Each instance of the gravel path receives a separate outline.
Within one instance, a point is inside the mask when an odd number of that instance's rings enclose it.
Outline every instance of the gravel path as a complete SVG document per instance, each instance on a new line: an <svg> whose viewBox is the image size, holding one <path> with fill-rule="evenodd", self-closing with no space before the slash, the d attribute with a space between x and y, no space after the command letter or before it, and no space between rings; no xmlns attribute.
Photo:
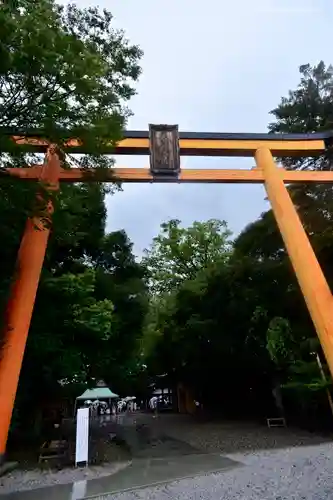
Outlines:
<svg viewBox="0 0 333 500"><path fill-rule="evenodd" d="M199 423L185 416L164 416L161 422L161 427L166 429L167 434L177 439L183 440L195 447L212 453L221 452L224 454L253 452L257 450L269 450L283 448L290 448L298 446L311 446L333 441L333 436L323 436L298 429L292 428L273 428L269 429L265 423L261 425L249 422L240 422L228 421Z"/></svg>
<svg viewBox="0 0 333 500"><path fill-rule="evenodd" d="M39 469L23 471L24 470L16 470L0 478L0 495L10 493L16 491L21 491L33 489L43 486L50 486L58 484L68 484L76 481L93 479L114 474L120 470L128 466L129 462L124 462L122 463L116 463L97 466L91 466L88 468L68 468L58 471L46 470L42 471Z"/></svg>
<svg viewBox="0 0 333 500"><path fill-rule="evenodd" d="M303 447L243 454L239 453L230 454L229 457L242 462L244 466L226 472L182 480L157 487L143 489L125 493L98 497L98 500L135 500L139 499L156 500L178 499L187 500L304 500L333 500L333 444L326 443L309 447Z"/></svg>

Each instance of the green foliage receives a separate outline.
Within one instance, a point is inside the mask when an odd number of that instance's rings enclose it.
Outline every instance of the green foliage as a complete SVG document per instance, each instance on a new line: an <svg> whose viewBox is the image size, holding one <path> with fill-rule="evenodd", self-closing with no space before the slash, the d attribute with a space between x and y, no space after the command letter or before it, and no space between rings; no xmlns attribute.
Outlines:
<svg viewBox="0 0 333 500"><path fill-rule="evenodd" d="M305 64L300 67L301 80L296 89L289 92L288 97L283 97L278 107L271 111L276 120L269 125L270 132L282 133L310 133L333 129L333 69L331 65L326 66L322 60L318 65L312 66ZM332 185L314 185L297 185L289 188L290 193L322 266L329 280L332 281L331 250L332 219L333 208L332 199ZM282 162L286 168L295 169L328 170L332 169L332 151L329 147L323 155L313 158L284 158ZM270 217L268 213L265 217Z"/></svg>
<svg viewBox="0 0 333 500"><path fill-rule="evenodd" d="M58 275L62 273L76 269L82 272L82 262L87 259L94 258L99 248L99 243L103 237L106 215L106 211L104 203L104 189L97 184L80 184L78 185L63 185L57 200L56 209L53 220L53 225L45 261L44 268ZM1 220L3 221L0 225L0 238L7 243L0 248L1 260L7 264L0 267L0 308L2 311L7 298L10 281L13 274L16 256L23 231L26 217L25 211L22 207L21 202L28 201L29 196L20 200L21 190L16 191L16 187L13 183L1 182L0 191L6 195L0 199Z"/></svg>
<svg viewBox="0 0 333 500"><path fill-rule="evenodd" d="M42 136L58 144L63 166L75 164L84 167L93 167L97 170L113 164L112 157L101 154L106 143L111 144L120 138L129 113L126 103L135 92L133 85L140 73L139 61L142 53L138 47L129 43L123 32L112 28L112 15L106 10L100 11L96 8L80 9L74 5L60 6L52 0L31 1L17 0L2 3L0 11L0 28L1 32L0 51L0 167L9 166L21 167L41 161L40 155L33 155L9 140L5 130L14 128L25 133L37 128ZM34 183L20 183L2 176L0 187L0 211L2 220L8 222L0 229L5 241L12 240L17 245L24 223L25 217L32 212L37 189L42 188ZM98 198L98 190L104 194L104 188L87 188L63 185L60 200L56 199L57 208L55 218L59 214L69 222L74 210L77 215L79 204L83 212L86 204L83 193L87 189L89 200L94 189ZM64 141L72 136L81 138L90 152L86 155L66 157L61 150ZM92 223L91 230L92 241L96 238L97 226ZM66 235L78 234L73 226ZM13 253L9 244L8 254ZM62 246L64 253L69 249ZM74 246L79 244L80 237Z"/></svg>
<svg viewBox="0 0 333 500"><path fill-rule="evenodd" d="M327 67L322 60L318 65L311 67L310 63L300 66L299 71L301 75L301 79L299 84L295 90L289 91L288 97L283 97L278 107L270 111L276 121L269 125L270 132L279 133L309 133L333 129L333 97L332 93L333 75L333 67L330 65ZM324 170L331 169L331 152L327 154L323 155L318 158L284 158L283 163L286 168L299 169Z"/></svg>
<svg viewBox="0 0 333 500"><path fill-rule="evenodd" d="M289 362L293 362L293 352L292 347L294 347L291 338L291 330L289 322L286 318L276 317L270 321L267 332L267 347L270 357L275 364L280 365Z"/></svg>
<svg viewBox="0 0 333 500"><path fill-rule="evenodd" d="M142 330L148 305L147 289L145 282L145 270L140 264L136 262L132 250L133 246L124 231L117 231L106 236L100 245L99 252L94 265L97 273L97 297L106 297L114 304L113 331L112 341L110 345L109 362L106 366L102 378L111 382L122 385L128 375L132 377L133 372L141 367L139 360ZM128 364L126 360L130 361L130 368L128 371Z"/></svg>
<svg viewBox="0 0 333 500"><path fill-rule="evenodd" d="M250 333L249 328L253 311L258 304L250 278L252 273L250 266L230 261L224 263L222 258L214 267L203 269L196 277L181 284L173 293L155 300L150 318L149 343L150 351L146 361L151 372L166 373L175 380L186 381L201 397L212 402L216 393L221 398L231 397L231 393L237 385L240 395L249 390L259 373L268 369L269 363L265 342L265 331L257 328Z"/></svg>
<svg viewBox="0 0 333 500"><path fill-rule="evenodd" d="M72 251L63 264L62 253L57 252L58 238L54 247L51 241L49 258L41 279L28 339L16 405L18 415L22 416L22 408L29 408L24 419L25 426L29 426L42 402L66 393L69 387L73 387L72 397L76 396L84 384L92 385L94 380L103 379L117 392L127 391L136 384L136 379L142 376L142 361L140 357L140 342L147 303L144 271L134 258L131 243L124 231L106 235L102 234L91 253L88 264L85 236L90 243L89 232L82 231L81 242L76 249L74 240ZM81 228L85 230L84 218L79 210L77 217L69 222L75 224L81 221ZM94 211L94 196L90 214L92 218ZM57 233L61 242L62 234L59 226ZM95 215L97 221L102 212L98 210ZM66 227L62 226L62 230L66 232ZM85 222L89 224L90 216ZM66 244L71 249L67 239Z"/></svg>
<svg viewBox="0 0 333 500"><path fill-rule="evenodd" d="M179 220L171 220L161 225L161 232L153 241L151 248L145 251L145 257L143 261L150 274L150 282L152 290L157 293L171 292L186 280L195 278L198 272L214 264L220 260L224 261L228 258L230 251L230 239L231 233L227 228L227 222L213 219L206 222L195 222L189 228L181 228Z"/></svg>
<svg viewBox="0 0 333 500"><path fill-rule="evenodd" d="M82 381L91 374L90 365L96 361L100 364L108 354L108 342L112 334L113 304L109 299L96 300L95 296L96 284L96 272L92 269L87 269L79 274L67 273L57 277L44 277L38 297L31 327L27 349L26 363L41 367L43 372L39 374L39 386L42 381L49 387L56 385L59 380L64 379L71 380L77 375ZM94 350L90 349L93 344Z"/></svg>
<svg viewBox="0 0 333 500"><path fill-rule="evenodd" d="M278 229L273 212L270 210L261 215L257 220L247 225L235 240L234 249L236 255L242 256L246 255L258 261L281 261L286 255L282 238Z"/></svg>
<svg viewBox="0 0 333 500"><path fill-rule="evenodd" d="M135 93L133 85L140 73L138 62L141 56L141 50L127 41L123 33L112 28L112 15L107 11L100 12L97 8L79 9L75 5L61 6L50 0L32 1L18 0L3 3L0 10L0 126L20 129L23 133L37 127L43 135L60 146L68 136L80 136L92 153L75 159L82 166L111 166L112 158L101 155L101 147L107 142L119 140L129 112L124 103ZM48 252L47 263L50 267L61 266L63 270L71 267L72 260L91 256L104 230L105 217L104 196L105 190L98 186L69 186L63 186L57 199L51 247ZM37 189L36 183L19 183L4 177L0 185L1 240L6 241L1 250L2 262L6 262L0 272L0 305L2 309L7 296L10 276L13 271L15 257L27 214L31 213ZM28 154L7 140L7 135L0 133L1 166L21 166L37 161L36 155ZM3 153L4 148L10 152Z"/></svg>
<svg viewBox="0 0 333 500"><path fill-rule="evenodd" d="M119 138L129 110L123 105L135 92L131 82L136 81L140 73L138 62L141 56L141 50L136 46L130 45L122 32L112 29L112 14L105 10L101 12L95 7L80 9L74 5L62 6L51 0L30 1L18 0L14 2L3 2L0 13L0 29L2 34L0 48L0 125L25 130L40 128L44 136L58 144L65 140L69 132L81 138L97 153L101 145ZM88 160L85 158L81 161L86 165Z"/></svg>

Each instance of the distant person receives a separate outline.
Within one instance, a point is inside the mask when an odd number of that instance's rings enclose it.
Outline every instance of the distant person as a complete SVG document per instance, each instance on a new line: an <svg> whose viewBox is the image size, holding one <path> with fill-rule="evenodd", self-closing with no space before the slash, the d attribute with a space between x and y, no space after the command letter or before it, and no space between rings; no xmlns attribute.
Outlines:
<svg viewBox="0 0 333 500"><path fill-rule="evenodd" d="M149 406L151 410L154 414L154 418L155 417L157 413L158 399L156 396L154 396L150 399L149 404Z"/></svg>

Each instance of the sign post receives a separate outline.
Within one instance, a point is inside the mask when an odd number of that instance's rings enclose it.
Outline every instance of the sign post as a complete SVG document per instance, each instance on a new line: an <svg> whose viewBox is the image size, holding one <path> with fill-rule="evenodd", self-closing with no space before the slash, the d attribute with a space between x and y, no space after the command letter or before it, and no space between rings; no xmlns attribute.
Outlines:
<svg viewBox="0 0 333 500"><path fill-rule="evenodd" d="M89 427L89 408L82 408L77 410L76 442L76 446L75 465L81 464L85 463L88 466L88 449Z"/></svg>

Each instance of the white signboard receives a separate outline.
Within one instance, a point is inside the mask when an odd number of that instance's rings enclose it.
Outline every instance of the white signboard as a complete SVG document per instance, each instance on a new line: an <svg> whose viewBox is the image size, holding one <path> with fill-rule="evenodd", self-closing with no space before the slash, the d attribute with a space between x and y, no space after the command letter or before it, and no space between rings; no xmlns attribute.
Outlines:
<svg viewBox="0 0 333 500"><path fill-rule="evenodd" d="M76 455L75 462L76 464L84 462L88 463L88 448L89 426L89 408L82 408L77 410L76 444Z"/></svg>

